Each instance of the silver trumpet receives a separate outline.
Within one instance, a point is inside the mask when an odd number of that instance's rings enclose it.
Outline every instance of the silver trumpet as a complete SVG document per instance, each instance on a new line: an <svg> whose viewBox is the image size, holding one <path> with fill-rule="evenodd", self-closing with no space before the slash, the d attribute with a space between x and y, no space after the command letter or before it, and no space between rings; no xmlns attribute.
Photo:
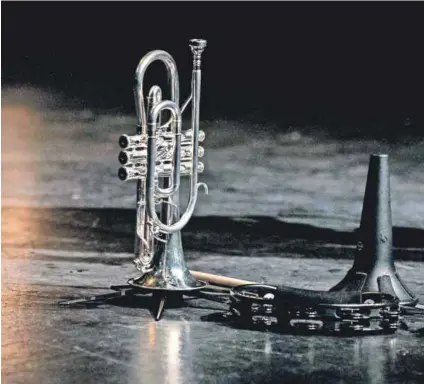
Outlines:
<svg viewBox="0 0 424 384"><path fill-rule="evenodd" d="M205 139L205 133L199 130L199 121L201 78L201 56L206 46L206 40L192 39L189 44L193 55L193 65L190 97L179 107L179 79L175 61L169 53L159 50L150 51L140 61L135 74L136 81L135 96L138 124L135 136L122 135L119 140L119 145L124 150L119 153L119 161L123 164L118 173L120 180L137 180L137 206L136 213L135 264L137 269L142 272L142 276L136 279L130 279L129 284L137 288L149 290L162 294L161 306L163 307L166 292L185 292L201 289L205 284L192 276L185 263L181 237L181 232L192 216L197 200L199 187L203 186L207 194L207 186L203 183L198 183L198 174L205 168L199 160L204 154L204 149L198 145ZM154 61L160 61L166 66L171 90L171 100L162 100L162 91L157 85L152 86L145 101L143 90L143 81L146 70ZM190 190L189 201L185 212L181 216L179 210L179 192L181 176L190 176ZM191 101L191 128L182 132L182 114ZM168 111L166 123L162 124L164 111ZM161 311L159 307L158 318Z"/></svg>

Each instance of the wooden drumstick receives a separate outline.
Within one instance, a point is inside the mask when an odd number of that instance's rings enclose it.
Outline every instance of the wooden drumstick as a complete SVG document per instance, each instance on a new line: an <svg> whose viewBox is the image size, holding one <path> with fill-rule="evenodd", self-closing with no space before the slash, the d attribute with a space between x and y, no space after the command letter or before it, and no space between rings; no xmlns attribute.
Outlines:
<svg viewBox="0 0 424 384"><path fill-rule="evenodd" d="M255 282L232 278L220 275L211 274L203 272L190 270L192 276L199 280L206 282L210 284L219 286L228 287L235 287L240 285L251 284L258 284Z"/></svg>

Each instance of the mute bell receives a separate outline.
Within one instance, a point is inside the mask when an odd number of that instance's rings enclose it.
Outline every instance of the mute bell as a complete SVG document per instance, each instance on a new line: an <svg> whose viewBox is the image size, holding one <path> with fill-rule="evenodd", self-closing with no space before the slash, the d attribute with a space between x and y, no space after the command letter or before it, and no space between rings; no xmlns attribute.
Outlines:
<svg viewBox="0 0 424 384"><path fill-rule="evenodd" d="M392 247L392 226L389 167L388 155L382 154L372 154L370 158L360 226L358 244L354 264L347 274L331 291L345 290L360 284L359 289L364 292L375 291L384 291L397 297L401 306L415 306L419 301L402 280L395 267L395 262Z"/></svg>

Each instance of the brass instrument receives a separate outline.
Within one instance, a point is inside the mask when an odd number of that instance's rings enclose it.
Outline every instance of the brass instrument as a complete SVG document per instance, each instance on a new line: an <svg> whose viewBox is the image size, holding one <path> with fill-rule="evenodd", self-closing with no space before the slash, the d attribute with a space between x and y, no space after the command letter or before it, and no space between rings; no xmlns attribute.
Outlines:
<svg viewBox="0 0 424 384"><path fill-rule="evenodd" d="M181 237L181 231L190 219L194 211L200 186L204 187L207 194L207 186L203 183L198 183L198 174L205 168L199 160L204 154L204 149L198 145L205 139L205 133L199 130L199 121L201 82L201 56L206 46L206 40L192 39L190 43L193 60L191 95L181 107L179 100L179 79L176 64L172 56L163 50L155 50L146 54L140 61L135 74L136 81L135 94L136 108L138 123L136 135L122 135L118 141L122 150L119 155L119 161L123 164L118 173L120 180L137 180L135 257L134 262L138 270L142 272L142 276L136 279L130 279L129 284L139 289L167 292L186 292L202 288L206 284L195 279L190 273L185 263ZM143 90L143 82L146 70L154 61L162 61L168 72L168 78L171 89L171 100L162 100L162 90L157 86L152 86L145 101ZM190 177L190 192L188 206L181 216L179 210L179 192L181 175ZM191 129L182 132L182 114L191 101ZM165 124L161 125L164 111L169 111L171 116ZM160 207L160 213L155 212Z"/></svg>

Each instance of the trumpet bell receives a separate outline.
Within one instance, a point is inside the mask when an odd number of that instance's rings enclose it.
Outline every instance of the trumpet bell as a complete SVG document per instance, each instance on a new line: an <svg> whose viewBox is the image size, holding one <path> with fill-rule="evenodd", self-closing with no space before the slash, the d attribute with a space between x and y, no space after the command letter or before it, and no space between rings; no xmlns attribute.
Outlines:
<svg viewBox="0 0 424 384"><path fill-rule="evenodd" d="M200 289L204 287L206 283L195 279L191 274L185 262L182 246L181 236L181 232L179 231L169 235L166 243L159 242L154 257L157 262L152 270L144 273L141 277L129 280L128 284L139 289L155 291L180 292L185 292Z"/></svg>

